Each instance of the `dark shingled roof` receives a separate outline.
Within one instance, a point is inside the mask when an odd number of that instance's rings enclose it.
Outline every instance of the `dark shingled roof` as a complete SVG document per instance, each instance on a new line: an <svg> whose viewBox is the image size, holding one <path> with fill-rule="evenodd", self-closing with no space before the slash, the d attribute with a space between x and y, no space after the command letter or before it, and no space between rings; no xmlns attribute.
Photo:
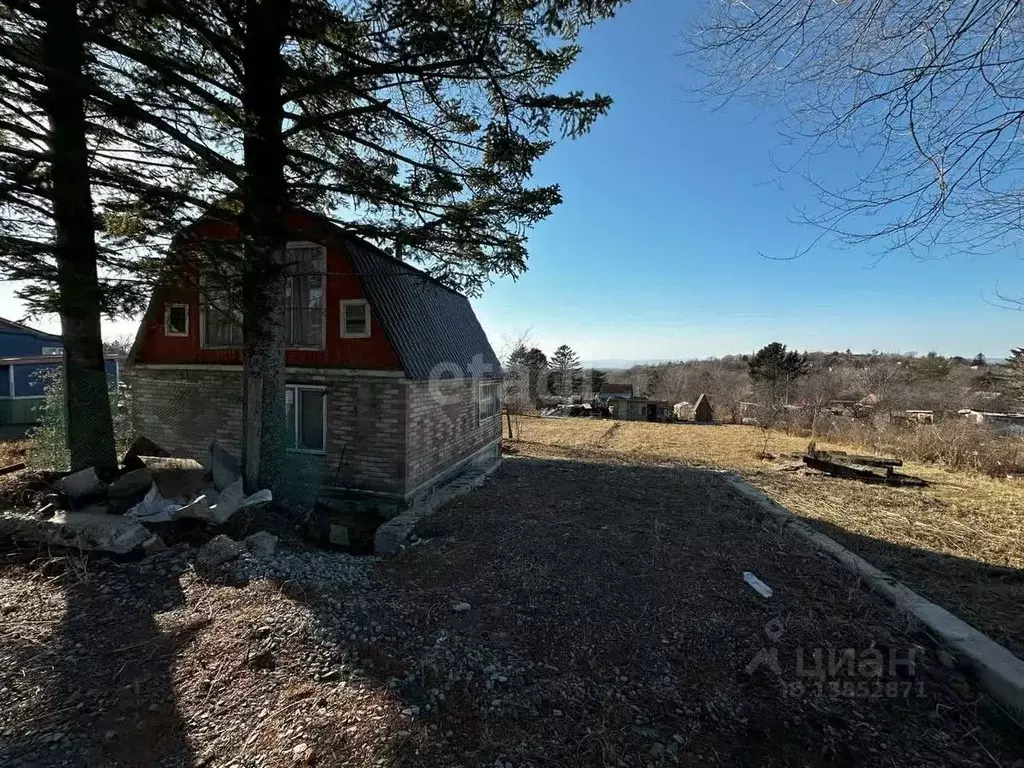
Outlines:
<svg viewBox="0 0 1024 768"><path fill-rule="evenodd" d="M371 321L380 323L407 375L413 379L446 378L501 378L501 366L467 298L417 269L383 252L353 235L346 235L345 239L353 266L361 281L371 308Z"/></svg>
<svg viewBox="0 0 1024 768"><path fill-rule="evenodd" d="M601 387L600 394L623 394L631 396L634 394L633 385L629 383L622 384L618 383L606 383Z"/></svg>

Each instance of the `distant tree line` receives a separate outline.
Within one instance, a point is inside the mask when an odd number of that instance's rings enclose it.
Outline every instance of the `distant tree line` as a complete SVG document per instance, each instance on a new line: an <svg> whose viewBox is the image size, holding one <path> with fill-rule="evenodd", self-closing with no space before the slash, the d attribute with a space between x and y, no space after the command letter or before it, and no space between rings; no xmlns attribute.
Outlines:
<svg viewBox="0 0 1024 768"><path fill-rule="evenodd" d="M845 351L799 353L776 341L751 354L636 366L627 370L609 372L610 381L632 383L635 389L658 401L695 403L701 392L709 395L719 419L739 423L754 406L764 414L798 407L809 419L816 419L839 402L852 411L869 409L890 419L910 409L952 412L965 408L1002 412L1024 410L1024 349L1014 349L1005 362L989 362L982 353L970 357L872 351L863 355Z"/></svg>

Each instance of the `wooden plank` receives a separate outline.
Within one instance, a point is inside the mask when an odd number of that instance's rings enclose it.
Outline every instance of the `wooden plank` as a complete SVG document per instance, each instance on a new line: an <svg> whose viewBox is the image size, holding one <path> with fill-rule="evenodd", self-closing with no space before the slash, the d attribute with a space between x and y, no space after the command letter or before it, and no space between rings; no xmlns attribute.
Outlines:
<svg viewBox="0 0 1024 768"><path fill-rule="evenodd" d="M0 469L0 476L12 473L19 470L23 469L27 466L25 462L17 462L17 463L9 465Z"/></svg>
<svg viewBox="0 0 1024 768"><path fill-rule="evenodd" d="M852 454L842 451L818 451L813 456L846 464L857 464L866 466L887 467L903 466L902 460L866 455Z"/></svg>
<svg viewBox="0 0 1024 768"><path fill-rule="evenodd" d="M805 456L802 461L809 467L837 477L842 477L880 481L884 481L885 478L881 475L866 469L859 469L818 457L814 456Z"/></svg>

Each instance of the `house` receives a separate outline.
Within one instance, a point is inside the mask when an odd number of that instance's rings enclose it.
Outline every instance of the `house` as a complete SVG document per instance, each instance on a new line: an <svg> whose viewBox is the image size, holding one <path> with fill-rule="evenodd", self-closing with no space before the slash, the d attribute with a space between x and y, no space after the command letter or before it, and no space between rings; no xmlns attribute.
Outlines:
<svg viewBox="0 0 1024 768"><path fill-rule="evenodd" d="M935 421L935 411L930 409L908 409L904 412L907 420L914 423L923 424L933 424Z"/></svg>
<svg viewBox="0 0 1024 768"><path fill-rule="evenodd" d="M1019 437L1024 435L1024 414L1014 413L988 412L965 408L957 412L960 416L974 423L987 425L999 434Z"/></svg>
<svg viewBox="0 0 1024 768"><path fill-rule="evenodd" d="M699 397L694 407L694 421L698 423L713 423L713 409L710 400L706 394L702 393Z"/></svg>
<svg viewBox="0 0 1024 768"><path fill-rule="evenodd" d="M676 420L688 420L692 417L693 411L693 405L687 401L683 401L673 405L673 415Z"/></svg>
<svg viewBox="0 0 1024 768"><path fill-rule="evenodd" d="M42 402L49 372L58 370L63 362L63 345L61 336L47 333L11 320L0 318L0 425L30 425L39 421L35 409ZM107 374L112 387L116 386L119 373L117 361L111 358L106 361Z"/></svg>
<svg viewBox="0 0 1024 768"><path fill-rule="evenodd" d="M648 421L659 422L663 422L667 421L671 412L668 401L658 401L648 400L646 404L646 417Z"/></svg>
<svg viewBox="0 0 1024 768"><path fill-rule="evenodd" d="M648 420L647 399L642 397L622 397L617 395L612 399L611 406L612 414L613 418L619 420L644 421Z"/></svg>
<svg viewBox="0 0 1024 768"><path fill-rule="evenodd" d="M632 384L627 383L623 384L609 383L605 383L595 397L599 404L606 405L615 400L634 398L634 389Z"/></svg>
<svg viewBox="0 0 1024 768"><path fill-rule="evenodd" d="M286 387L287 494L300 499L373 497L395 512L473 462L493 464L500 460L499 363L465 296L314 214L294 209L286 214L286 287L284 295ZM243 414L240 315L206 277L217 269L217 257L198 260L200 251L217 253L210 245L236 243L238 229L224 214L206 214L174 238L171 261L176 277L154 291L129 357L133 402L139 431L175 454L203 459L211 440L240 455Z"/></svg>

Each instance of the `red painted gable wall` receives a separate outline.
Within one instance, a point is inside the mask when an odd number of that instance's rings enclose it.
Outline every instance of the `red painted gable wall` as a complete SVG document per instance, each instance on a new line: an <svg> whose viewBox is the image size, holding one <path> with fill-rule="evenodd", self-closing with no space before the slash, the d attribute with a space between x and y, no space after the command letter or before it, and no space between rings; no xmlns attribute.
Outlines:
<svg viewBox="0 0 1024 768"><path fill-rule="evenodd" d="M326 246L326 342L324 350L286 350L286 366L334 367L391 370L401 370L397 356L370 308L371 335L367 338L341 338L341 300L366 299L365 294L337 234L312 217L299 213L288 215L289 239L315 242ZM237 349L203 349L200 344L199 268L193 264L185 267L178 283L157 290L155 306L143 321L146 325L137 358L137 362L160 364L241 364L241 352ZM169 337L164 334L164 311L168 303L184 303L189 305L189 335L185 337ZM237 239L237 228L228 223L206 220L194 226L188 234L189 238L206 239ZM187 242L182 249L187 254Z"/></svg>

